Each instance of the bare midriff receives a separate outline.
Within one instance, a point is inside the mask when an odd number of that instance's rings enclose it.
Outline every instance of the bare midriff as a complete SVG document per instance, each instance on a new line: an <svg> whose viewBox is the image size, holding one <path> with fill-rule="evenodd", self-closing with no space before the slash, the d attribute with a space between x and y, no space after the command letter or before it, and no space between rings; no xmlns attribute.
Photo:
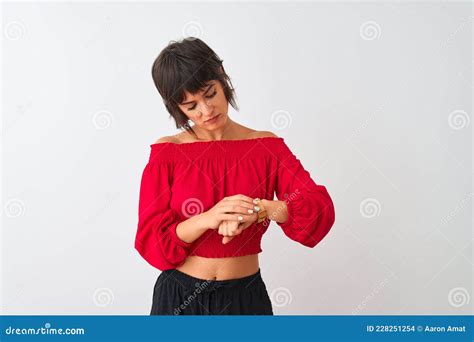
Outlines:
<svg viewBox="0 0 474 342"><path fill-rule="evenodd" d="M202 279L209 280L225 280L245 277L256 273L259 269L259 265L258 254L235 257L219 258L208 258L197 256L188 256L185 263L176 269L191 276Z"/></svg>

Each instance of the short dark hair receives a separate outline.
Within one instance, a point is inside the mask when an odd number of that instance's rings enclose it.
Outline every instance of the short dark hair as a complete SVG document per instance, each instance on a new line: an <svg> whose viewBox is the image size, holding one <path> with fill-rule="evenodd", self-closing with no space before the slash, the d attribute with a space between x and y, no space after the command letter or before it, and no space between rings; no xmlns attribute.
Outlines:
<svg viewBox="0 0 474 342"><path fill-rule="evenodd" d="M224 91L225 97L234 109L239 110L235 98L235 90L229 77L226 73L223 66L223 62L213 50L199 38L188 37L178 41L170 41L167 47L163 49L155 60L152 66L152 77L155 85L162 98L167 110L174 119L177 128L183 128L195 135L194 131L190 126L188 117L182 112L178 105L184 101L185 97L184 91L194 94L203 89L209 81L214 80L219 81Z"/></svg>

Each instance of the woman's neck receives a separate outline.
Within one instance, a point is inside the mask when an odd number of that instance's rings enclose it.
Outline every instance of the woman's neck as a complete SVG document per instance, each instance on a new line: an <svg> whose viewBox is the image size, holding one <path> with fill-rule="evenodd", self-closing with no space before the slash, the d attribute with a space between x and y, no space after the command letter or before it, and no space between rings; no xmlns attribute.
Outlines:
<svg viewBox="0 0 474 342"><path fill-rule="evenodd" d="M192 127L196 133L198 141L199 140L211 141L212 140L222 140L233 139L238 138L237 132L240 131L241 125L235 122L228 117L226 122L224 126L218 130L210 131L202 130L195 128L195 126Z"/></svg>

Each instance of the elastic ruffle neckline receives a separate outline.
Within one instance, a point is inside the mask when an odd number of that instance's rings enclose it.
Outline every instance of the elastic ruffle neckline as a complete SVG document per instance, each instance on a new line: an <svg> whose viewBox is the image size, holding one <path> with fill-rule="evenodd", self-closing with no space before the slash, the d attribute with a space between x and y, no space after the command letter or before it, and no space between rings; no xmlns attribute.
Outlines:
<svg viewBox="0 0 474 342"><path fill-rule="evenodd" d="M163 158L170 159L191 159L213 157L243 157L247 155L257 156L262 153L276 153L284 144L284 138L280 137L258 137L260 138L244 139L222 140L197 141L186 143L179 143L169 142L155 143L150 145L151 151L150 159ZM259 147L253 151L254 147Z"/></svg>

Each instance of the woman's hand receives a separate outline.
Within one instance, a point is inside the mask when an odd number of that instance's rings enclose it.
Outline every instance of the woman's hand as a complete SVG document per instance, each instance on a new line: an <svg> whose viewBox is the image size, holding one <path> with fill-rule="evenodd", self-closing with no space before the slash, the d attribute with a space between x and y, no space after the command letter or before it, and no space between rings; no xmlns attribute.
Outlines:
<svg viewBox="0 0 474 342"><path fill-rule="evenodd" d="M252 198L241 194L237 194L229 197L225 197L211 208L207 211L201 214L202 224L209 229L219 229L221 222L225 221L229 221L237 223L237 228L239 223L248 224L248 226L256 220L256 214L253 210L254 206Z"/></svg>
<svg viewBox="0 0 474 342"><path fill-rule="evenodd" d="M227 221L222 221L218 229L218 233L223 236L222 243L225 244L231 241L234 237L238 235L244 230L254 223L257 219L257 213L252 214L253 219L249 220L245 222Z"/></svg>
<svg viewBox="0 0 474 342"><path fill-rule="evenodd" d="M218 234L223 235L222 243L225 244L231 240L234 236L239 235L242 231L242 230L240 222L232 221L222 221L219 226L218 230Z"/></svg>

